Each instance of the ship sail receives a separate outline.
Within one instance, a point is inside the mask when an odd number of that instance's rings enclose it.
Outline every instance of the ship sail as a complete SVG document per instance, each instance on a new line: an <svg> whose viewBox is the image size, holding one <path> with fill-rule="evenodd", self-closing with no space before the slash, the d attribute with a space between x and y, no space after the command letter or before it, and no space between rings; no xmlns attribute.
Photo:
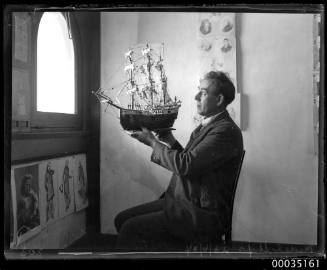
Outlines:
<svg viewBox="0 0 327 270"><path fill-rule="evenodd" d="M146 108L164 107L164 106L172 103L172 100L169 95L167 89L167 80L163 64L163 49L159 50L148 44L143 46L131 47L125 55L126 59L126 64L124 69L128 78L130 81L128 88L127 93L131 95L131 102L130 106L132 109L136 105Z"/></svg>

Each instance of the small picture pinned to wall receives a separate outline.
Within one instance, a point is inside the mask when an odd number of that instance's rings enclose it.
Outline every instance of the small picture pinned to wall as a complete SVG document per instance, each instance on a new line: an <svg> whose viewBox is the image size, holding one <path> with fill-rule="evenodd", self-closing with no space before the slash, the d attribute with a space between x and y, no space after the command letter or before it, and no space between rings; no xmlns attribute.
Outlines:
<svg viewBox="0 0 327 270"><path fill-rule="evenodd" d="M224 63L223 62L220 58L216 57L213 57L211 60L211 66L210 64L211 70L219 71L222 71L224 67Z"/></svg>
<svg viewBox="0 0 327 270"><path fill-rule="evenodd" d="M39 183L40 189L40 204L41 226L45 226L51 223L57 219L59 215L58 196L58 173L56 164L56 160L49 160L41 163L39 166L40 184Z"/></svg>
<svg viewBox="0 0 327 270"><path fill-rule="evenodd" d="M221 51L224 53L230 52L232 49L233 48L231 42L228 38L224 38L223 40L223 44L221 48Z"/></svg>
<svg viewBox="0 0 327 270"><path fill-rule="evenodd" d="M58 187L59 191L59 217L63 217L68 215L74 212L74 189L73 185L74 179L74 162L71 157L66 157L57 160L59 185Z"/></svg>
<svg viewBox="0 0 327 270"><path fill-rule="evenodd" d="M75 168L74 173L75 171L74 180L74 185L75 199L76 211L83 209L88 206L88 183L87 179L86 162L86 156L85 154L81 154L74 157L75 163Z"/></svg>
<svg viewBox="0 0 327 270"><path fill-rule="evenodd" d="M224 34L231 32L234 27L233 19L227 16L223 18L222 17L221 24L221 32L226 33Z"/></svg>
<svg viewBox="0 0 327 270"><path fill-rule="evenodd" d="M198 37L199 76L201 77L208 72L213 71L222 71L230 78L234 85L236 90L236 96L234 101L229 105L230 109L230 113L235 121L240 126L241 122L240 109L241 96L238 92L237 86L236 61L236 51L235 22L235 13L199 13L199 25L200 29ZM199 123L197 114L195 110L192 114L192 123L194 127ZM207 29L210 29L210 33Z"/></svg>
<svg viewBox="0 0 327 270"><path fill-rule="evenodd" d="M212 48L212 41L207 39L202 39L200 42L199 46L202 52L206 53L210 51Z"/></svg>
<svg viewBox="0 0 327 270"><path fill-rule="evenodd" d="M222 71L225 69L225 65L223 57L222 57L218 54L213 55L215 56L210 55L210 57L203 57L200 62L199 67L200 73L199 73L202 78L206 73L207 73L211 71Z"/></svg>
<svg viewBox="0 0 327 270"><path fill-rule="evenodd" d="M211 33L212 29L212 27L211 23L209 19L203 19L201 22L199 30L200 30L200 31L203 35L207 35L207 34Z"/></svg>
<svg viewBox="0 0 327 270"><path fill-rule="evenodd" d="M15 225L14 226L16 230L17 244L18 245L34 235L40 231L40 221L39 198L39 171L38 164L31 164L27 165L22 165L13 167L12 188L14 221Z"/></svg>
<svg viewBox="0 0 327 270"><path fill-rule="evenodd" d="M220 20L221 14L222 13L213 13L209 14L211 15L211 20L212 22L216 22Z"/></svg>

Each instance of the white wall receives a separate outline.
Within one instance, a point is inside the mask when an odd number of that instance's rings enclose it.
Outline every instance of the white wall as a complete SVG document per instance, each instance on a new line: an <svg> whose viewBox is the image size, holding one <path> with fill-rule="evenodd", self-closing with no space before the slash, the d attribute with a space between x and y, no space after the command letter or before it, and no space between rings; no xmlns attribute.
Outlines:
<svg viewBox="0 0 327 270"><path fill-rule="evenodd" d="M247 128L243 135L246 154L237 192L233 225L233 238L237 240L305 244L316 244L317 214L317 174L316 161L314 157L313 138L312 74L313 64L312 29L312 15L288 14L244 14L239 16L240 36L240 64L241 76L239 80L240 89L246 96L246 102L242 104Z"/></svg>
<svg viewBox="0 0 327 270"><path fill-rule="evenodd" d="M238 87L245 96L242 102L242 118L245 129L243 133L246 154L235 202L233 225L233 239L243 241L312 244L316 243L317 180L313 154L312 93L312 15L246 14L237 14L239 40L238 65ZM182 106L175 124L175 136L185 145L192 130L191 112L198 83L198 70L196 33L198 20L196 13L101 13L101 86L105 88L123 79L120 74L113 78L109 77L123 61L123 54L131 44L138 42L165 42L165 65L169 82L170 93L182 99ZM138 204L156 199L168 184L170 173L150 162L151 149L131 139L121 128L118 119L112 115L116 112L110 109L101 115L101 232L115 232L113 218L119 211Z"/></svg>
<svg viewBox="0 0 327 270"><path fill-rule="evenodd" d="M158 12L154 13L140 13L138 42L164 42L165 68L168 79L168 90L171 96L176 96L181 99L182 103L179 114L174 126L176 128L175 135L183 145L186 145L193 127L190 113L195 107L195 102L194 97L196 93L199 79L199 62L197 54L198 52L196 39L198 14L194 13L165 13Z"/></svg>
<svg viewBox="0 0 327 270"><path fill-rule="evenodd" d="M150 149L138 143L123 131L117 118L117 110L113 110L109 108L108 113L101 115L101 168L100 190L101 202L101 232L115 233L113 221L114 216L120 211L127 208L147 201L156 199L164 189L163 179L168 178L167 172L157 166L157 168L153 168L149 161L150 157ZM124 61L124 54L128 49L129 45L137 44L139 13L102 13L101 18L101 88L106 89L116 82L126 80L119 71L117 76L110 78Z"/></svg>

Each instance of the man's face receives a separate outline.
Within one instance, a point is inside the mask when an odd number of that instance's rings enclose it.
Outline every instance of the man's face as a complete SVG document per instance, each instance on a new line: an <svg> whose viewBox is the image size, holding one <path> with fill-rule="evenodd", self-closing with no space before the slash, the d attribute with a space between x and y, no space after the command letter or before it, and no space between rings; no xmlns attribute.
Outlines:
<svg viewBox="0 0 327 270"><path fill-rule="evenodd" d="M31 180L29 179L27 179L25 183L25 184L24 188L25 194L29 194L30 193L31 185Z"/></svg>
<svg viewBox="0 0 327 270"><path fill-rule="evenodd" d="M197 102L197 110L199 114L205 117L208 117L216 113L218 108L218 98L215 92L215 84L213 80L208 79L204 79L200 81L199 92L196 94L195 99Z"/></svg>

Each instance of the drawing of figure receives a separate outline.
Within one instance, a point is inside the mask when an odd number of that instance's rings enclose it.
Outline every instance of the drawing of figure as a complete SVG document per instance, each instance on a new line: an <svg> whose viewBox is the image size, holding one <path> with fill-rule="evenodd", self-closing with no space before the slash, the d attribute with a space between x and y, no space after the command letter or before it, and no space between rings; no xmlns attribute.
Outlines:
<svg viewBox="0 0 327 270"><path fill-rule="evenodd" d="M21 186L20 191L20 195L21 197L18 203L17 209L18 225L18 235L23 234L32 229L40 224L38 197L36 193L32 188L32 182L33 176L30 174L25 174L22 178Z"/></svg>
<svg viewBox="0 0 327 270"><path fill-rule="evenodd" d="M53 220L54 216L54 210L55 212L54 205L54 198L55 194L54 193L53 178L54 170L51 169L51 164L49 163L48 162L46 170L45 181L46 199L46 204L47 202L46 209L46 221L47 221L52 218Z"/></svg>
<svg viewBox="0 0 327 270"><path fill-rule="evenodd" d="M215 22L218 21L221 15L221 13L211 13L211 20Z"/></svg>
<svg viewBox="0 0 327 270"><path fill-rule="evenodd" d="M231 31L233 27L233 23L227 18L228 19L224 19L222 22L222 30L223 32L227 32Z"/></svg>
<svg viewBox="0 0 327 270"><path fill-rule="evenodd" d="M219 59L215 57L215 58L212 59L211 66L212 70L217 70L219 71L223 69L223 64Z"/></svg>
<svg viewBox="0 0 327 270"><path fill-rule="evenodd" d="M84 174L83 166L82 166L81 162L79 162L78 173L78 184L79 188L78 193L82 199L84 205L86 203L87 199L87 189L86 180Z"/></svg>
<svg viewBox="0 0 327 270"><path fill-rule="evenodd" d="M207 19L203 19L205 20L202 20L200 27L200 32L205 35L210 33L211 31L211 22Z"/></svg>
<svg viewBox="0 0 327 270"><path fill-rule="evenodd" d="M226 38L224 40L223 47L221 47L221 51L225 53L226 53L230 51L232 47L229 40Z"/></svg>
<svg viewBox="0 0 327 270"><path fill-rule="evenodd" d="M71 177L69 173L69 165L68 167L69 162L70 161L66 160L64 169L63 174L63 190L66 207L66 212L69 209L71 200L71 195L69 187L69 179L73 178Z"/></svg>
<svg viewBox="0 0 327 270"><path fill-rule="evenodd" d="M207 41L203 41L200 47L202 50L207 52L211 50L212 46L212 45L211 43Z"/></svg>

